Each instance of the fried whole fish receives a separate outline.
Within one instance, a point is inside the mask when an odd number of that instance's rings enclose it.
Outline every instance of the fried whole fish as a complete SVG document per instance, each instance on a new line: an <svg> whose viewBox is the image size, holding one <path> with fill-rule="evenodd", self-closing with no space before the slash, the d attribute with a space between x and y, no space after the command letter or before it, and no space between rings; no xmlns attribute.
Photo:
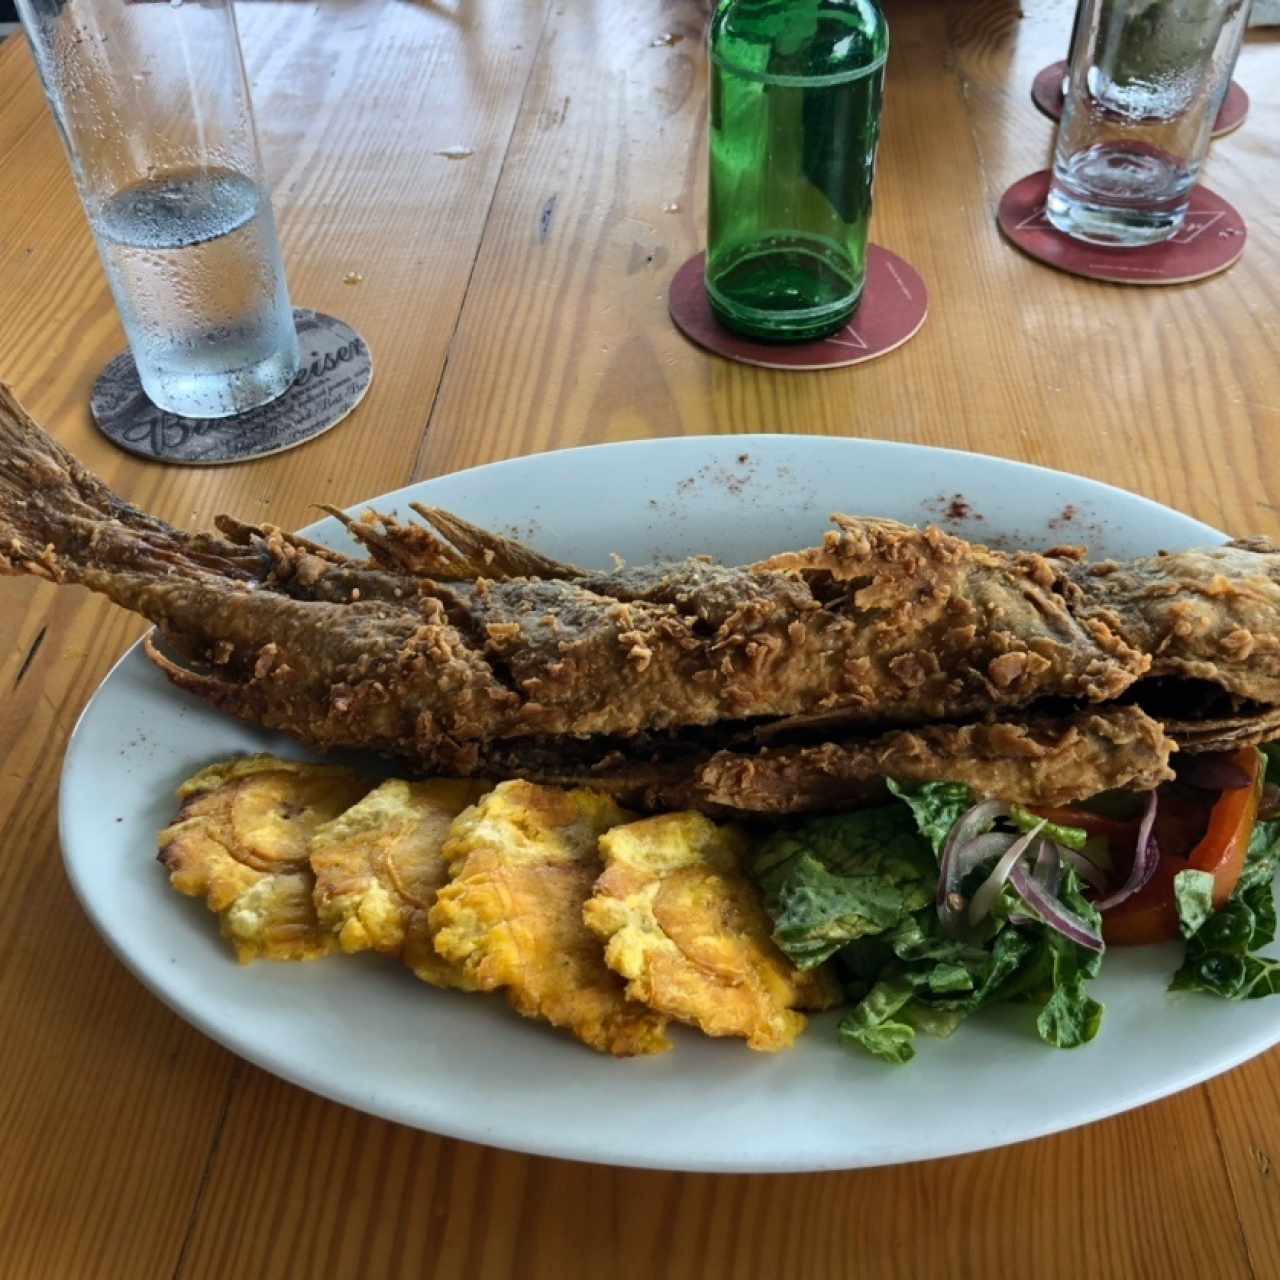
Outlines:
<svg viewBox="0 0 1280 1280"><path fill-rule="evenodd" d="M690 804L732 811L770 769L822 807L839 800L832 773L863 774L868 760L903 757L903 732L920 769L951 768L984 724L982 759L1030 799L1047 752L1025 748L1043 737L1045 719L1087 726L1070 738L1074 797L1165 774L1171 739L1139 709L1155 676L1165 687L1158 719L1179 725L1178 744L1199 749L1272 735L1280 718L1280 550L1257 541L1114 566L1083 564L1078 552L1005 554L932 529L837 515L821 546L734 568L702 559L601 574L562 564L438 510L416 507L423 526L372 514L346 522L368 558L347 557L275 528L219 519L220 535L187 535L125 504L44 433L0 385L0 570L85 585L157 624L147 652L176 685L251 723L286 732L314 748L371 748L428 772L607 783L618 793L646 778L667 788L694 785ZM1187 682L1212 690L1217 703L1180 706L1178 689ZM718 756L715 786L697 779Z"/></svg>

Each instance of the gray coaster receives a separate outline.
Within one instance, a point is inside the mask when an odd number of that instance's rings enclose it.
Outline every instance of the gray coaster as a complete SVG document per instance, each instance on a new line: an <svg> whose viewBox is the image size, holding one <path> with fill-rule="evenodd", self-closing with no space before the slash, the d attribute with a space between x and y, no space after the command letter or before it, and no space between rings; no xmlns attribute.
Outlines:
<svg viewBox="0 0 1280 1280"><path fill-rule="evenodd" d="M216 465L240 462L284 451L324 433L345 418L363 397L372 377L371 357L364 341L344 322L310 309L294 308L302 365L292 387L276 400L234 418L196 419L178 416L157 408L143 392L131 354L127 351L109 362L94 386L89 406L97 426L115 445L148 459L179 465Z"/></svg>

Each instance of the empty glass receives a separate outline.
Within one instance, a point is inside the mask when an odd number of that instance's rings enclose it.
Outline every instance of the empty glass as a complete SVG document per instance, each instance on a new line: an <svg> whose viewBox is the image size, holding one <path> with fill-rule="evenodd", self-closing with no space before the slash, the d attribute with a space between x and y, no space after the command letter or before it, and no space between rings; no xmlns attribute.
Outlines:
<svg viewBox="0 0 1280 1280"><path fill-rule="evenodd" d="M1249 8L1248 0L1082 0L1072 47L1067 95L1059 129L1046 215L1058 229L1078 239L1105 245L1139 246L1169 239L1182 223L1242 41Z"/></svg>
<svg viewBox="0 0 1280 1280"><path fill-rule="evenodd" d="M299 351L269 196L265 185L231 0L18 0L18 8L66 149L146 394L161 408L185 417L214 418L237 414L276 398L289 387L298 370Z"/></svg>

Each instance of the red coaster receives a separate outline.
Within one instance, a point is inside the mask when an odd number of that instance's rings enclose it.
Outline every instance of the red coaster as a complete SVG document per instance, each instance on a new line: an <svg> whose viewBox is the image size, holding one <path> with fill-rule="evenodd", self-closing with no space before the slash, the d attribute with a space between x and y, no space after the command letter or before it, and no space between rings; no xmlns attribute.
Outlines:
<svg viewBox="0 0 1280 1280"><path fill-rule="evenodd" d="M1060 119L1063 108L1063 81L1067 68L1065 59L1046 67L1034 78L1031 92L1032 100L1042 113L1054 120ZM1214 124L1212 136L1216 138L1232 132L1243 123L1249 110L1250 102L1247 92L1237 82L1232 81Z"/></svg>
<svg viewBox="0 0 1280 1280"><path fill-rule="evenodd" d="M1246 239L1246 226L1239 212L1221 197L1199 185L1192 190L1189 209L1181 230L1167 242L1138 248L1111 248L1079 242L1052 227L1044 213L1050 178L1048 169L1020 179L1002 197L998 211L998 225L1007 239L1030 256L1066 272L1091 279L1119 283L1154 285L1185 283L1210 276L1231 266L1242 254Z"/></svg>
<svg viewBox="0 0 1280 1280"><path fill-rule="evenodd" d="M867 248L867 272L862 299L849 325L831 337L810 343L777 344L754 341L730 332L716 320L707 299L704 284L705 253L699 253L685 263L672 280L669 297L670 314L677 327L695 343L719 355L738 362L774 369L805 370L828 369L861 363L898 348L919 330L927 316L927 292L920 274L899 256L874 244Z"/></svg>

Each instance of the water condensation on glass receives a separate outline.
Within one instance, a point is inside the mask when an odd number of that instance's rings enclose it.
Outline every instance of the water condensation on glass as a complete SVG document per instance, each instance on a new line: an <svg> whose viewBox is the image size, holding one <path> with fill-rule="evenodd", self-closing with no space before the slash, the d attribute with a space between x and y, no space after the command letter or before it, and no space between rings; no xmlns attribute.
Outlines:
<svg viewBox="0 0 1280 1280"><path fill-rule="evenodd" d="M119 191L90 213L101 256L139 365L161 390L151 398L190 406L185 416L217 416L228 401L237 404L255 394L254 389L297 344L269 201L257 183L230 169L166 175ZM287 358L276 376L291 375Z"/></svg>
<svg viewBox="0 0 1280 1280"><path fill-rule="evenodd" d="M1243 36L1247 0L1081 0L1079 37L1074 41L1068 91L1055 149L1054 173L1046 212L1056 227L1078 238L1104 244L1135 245L1158 242L1175 233L1183 220Z"/></svg>
<svg viewBox="0 0 1280 1280"><path fill-rule="evenodd" d="M145 391L157 405L185 417L222 417L248 410L287 391L298 368L299 352L272 211L262 172L231 0L202 0L197 4L119 3L115 0L17 0Z"/></svg>
<svg viewBox="0 0 1280 1280"><path fill-rule="evenodd" d="M1106 109L1135 121L1172 121L1192 107L1213 70L1212 55L1231 10L1219 0L1143 0L1131 6L1127 23L1109 22L1103 30L1104 44L1088 73L1090 94Z"/></svg>

